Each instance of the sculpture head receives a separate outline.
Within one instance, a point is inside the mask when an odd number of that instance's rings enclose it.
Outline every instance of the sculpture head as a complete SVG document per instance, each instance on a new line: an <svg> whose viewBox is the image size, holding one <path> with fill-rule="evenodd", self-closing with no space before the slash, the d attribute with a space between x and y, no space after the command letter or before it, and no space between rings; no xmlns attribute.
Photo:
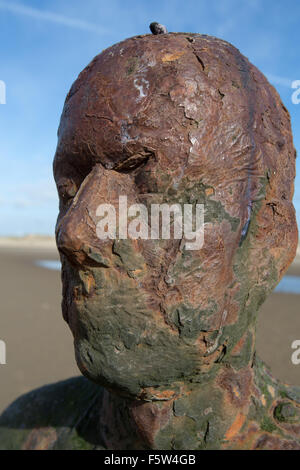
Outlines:
<svg viewBox="0 0 300 470"><path fill-rule="evenodd" d="M172 34L139 36L126 40L103 51L80 74L67 96L58 133L58 144L54 162L54 173L60 199L60 211L56 227L57 243L62 258L63 314L73 333L77 363L83 374L107 387L136 398L164 399L193 382L207 381L221 366L225 356L227 362L251 361L255 345L254 331L257 310L268 294L276 285L294 257L298 238L292 199L295 170L295 151L293 146L289 115L275 90L258 70L230 44L212 37L194 34ZM141 203L150 209L152 204L205 204L204 244L200 250L187 250L185 240L169 239L100 239L97 235L97 206L105 203L117 206L119 195L127 195L128 204Z"/></svg>

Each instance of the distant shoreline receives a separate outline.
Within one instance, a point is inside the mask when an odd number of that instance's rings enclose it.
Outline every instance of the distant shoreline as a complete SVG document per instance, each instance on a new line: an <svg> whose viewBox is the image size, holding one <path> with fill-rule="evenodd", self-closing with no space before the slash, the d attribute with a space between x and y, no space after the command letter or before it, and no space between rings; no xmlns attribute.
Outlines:
<svg viewBox="0 0 300 470"><path fill-rule="evenodd" d="M21 237L14 236L4 237L0 237L0 248L18 248L25 249L23 248L34 249L55 249L56 251L56 246L55 237L50 236L36 235L28 235Z"/></svg>
<svg viewBox="0 0 300 470"><path fill-rule="evenodd" d="M21 237L15 236L0 237L0 249L4 248L11 249L9 248L32 249L50 249L57 250L54 236L47 236L31 234L33 235L19 236ZM293 263L300 267L300 240L299 242L296 256Z"/></svg>

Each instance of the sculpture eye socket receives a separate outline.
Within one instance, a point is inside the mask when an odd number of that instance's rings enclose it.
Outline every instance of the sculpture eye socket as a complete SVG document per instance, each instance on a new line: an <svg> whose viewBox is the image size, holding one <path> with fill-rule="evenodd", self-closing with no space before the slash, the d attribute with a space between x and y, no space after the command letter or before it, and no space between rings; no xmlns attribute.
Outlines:
<svg viewBox="0 0 300 470"><path fill-rule="evenodd" d="M77 187L74 181L70 179L66 178L62 178L58 183L57 186L59 197L64 204L66 204L70 203L72 199L73 199L77 192Z"/></svg>

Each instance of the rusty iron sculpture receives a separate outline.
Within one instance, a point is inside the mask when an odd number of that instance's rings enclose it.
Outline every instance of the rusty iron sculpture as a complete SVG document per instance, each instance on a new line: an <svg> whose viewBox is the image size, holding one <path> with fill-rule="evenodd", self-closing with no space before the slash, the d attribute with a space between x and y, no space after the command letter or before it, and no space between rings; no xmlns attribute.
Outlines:
<svg viewBox="0 0 300 470"><path fill-rule="evenodd" d="M295 158L289 114L277 93L262 74L234 47L225 41L204 35L188 33L170 33L132 37L103 51L82 71L67 96L59 128L54 173L60 197L60 211L57 223L57 245L62 259L63 315L73 332L77 364L84 376L44 387L20 398L4 412L0 420L0 448L32 449L300 449L300 389L277 382L255 354L255 333L257 314L260 306L282 277L295 255L298 236L292 197L295 172ZM100 203L115 203L120 194L126 194L131 202L143 203L148 207L154 203L203 203L205 207L205 242L201 251L184 250L184 240L99 240L96 234L96 210Z"/></svg>

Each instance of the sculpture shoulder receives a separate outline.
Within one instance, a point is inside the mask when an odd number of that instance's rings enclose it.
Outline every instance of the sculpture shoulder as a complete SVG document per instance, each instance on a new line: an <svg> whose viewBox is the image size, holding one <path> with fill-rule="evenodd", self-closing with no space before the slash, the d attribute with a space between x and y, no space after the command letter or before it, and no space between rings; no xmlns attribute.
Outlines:
<svg viewBox="0 0 300 470"><path fill-rule="evenodd" d="M95 432L97 413L102 402L103 390L100 386L94 384L83 377L76 377L36 389L20 397L9 406L0 417L0 450L43 449L68 449L72 450L102 448L95 440Z"/></svg>

